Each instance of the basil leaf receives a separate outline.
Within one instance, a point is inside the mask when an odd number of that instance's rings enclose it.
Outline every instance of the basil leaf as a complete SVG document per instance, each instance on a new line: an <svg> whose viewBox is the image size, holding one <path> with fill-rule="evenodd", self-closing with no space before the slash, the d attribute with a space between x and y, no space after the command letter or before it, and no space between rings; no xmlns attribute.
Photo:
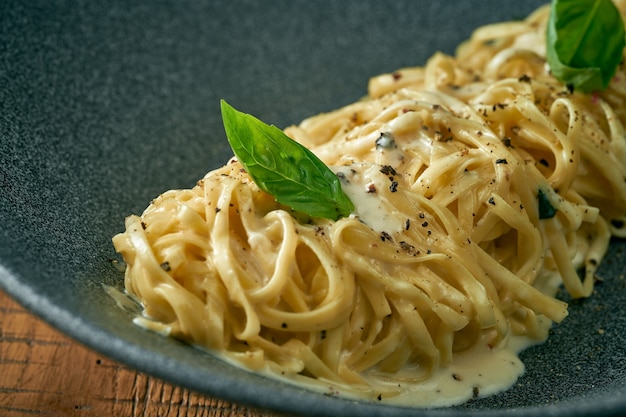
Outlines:
<svg viewBox="0 0 626 417"><path fill-rule="evenodd" d="M551 72L559 81L585 93L604 90L608 85L622 59L622 55L625 44L624 24L620 13L611 0L552 0L552 4L546 34L546 55Z"/></svg>
<svg viewBox="0 0 626 417"><path fill-rule="evenodd" d="M551 203L547 195L540 189L539 189L537 194L539 219L547 219L551 218L555 216L557 211Z"/></svg>
<svg viewBox="0 0 626 417"><path fill-rule="evenodd" d="M341 217L350 215L354 207L348 196L343 191L339 180L334 172L309 150L283 133L278 127L268 125L251 115L240 112L222 100L221 109L224 126L229 143L235 154L259 188L270 194L280 203L313 217L321 217L335 220Z"/></svg>

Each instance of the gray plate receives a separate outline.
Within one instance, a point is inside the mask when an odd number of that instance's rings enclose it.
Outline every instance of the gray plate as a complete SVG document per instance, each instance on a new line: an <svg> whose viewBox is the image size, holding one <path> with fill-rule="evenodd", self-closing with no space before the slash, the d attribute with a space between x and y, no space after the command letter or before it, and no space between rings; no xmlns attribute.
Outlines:
<svg viewBox="0 0 626 417"><path fill-rule="evenodd" d="M450 409L419 411L347 401L315 394L233 368L189 346L138 329L102 290L103 283L121 288L120 274L109 261L116 257L109 238L123 229L123 217L140 211L162 190L192 186L204 173L224 163L230 155L219 119L219 98L282 127L311 115L347 104L364 95L369 76L406 66L421 65L437 49L448 53L479 24L526 16L537 5L515 1L437 2L398 0L391 2L227 1L202 3L193 1L117 1L95 2L38 2L2 1L0 5L0 286L19 302L67 334L102 353L155 376L221 398L294 414L309 415L427 416L492 415L605 415L626 410L626 304L622 242L615 242L599 274L605 279L592 299L573 302L570 316L545 344L529 350L523 355L528 371L514 388L500 395Z"/></svg>

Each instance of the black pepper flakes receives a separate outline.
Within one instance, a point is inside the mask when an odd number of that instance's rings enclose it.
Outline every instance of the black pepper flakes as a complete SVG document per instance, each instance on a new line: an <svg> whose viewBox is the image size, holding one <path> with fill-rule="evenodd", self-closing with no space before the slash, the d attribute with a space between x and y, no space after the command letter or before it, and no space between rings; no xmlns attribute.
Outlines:
<svg viewBox="0 0 626 417"><path fill-rule="evenodd" d="M167 261L166 261L162 263L161 262L160 266L164 271L169 272L171 269L170 263Z"/></svg>
<svg viewBox="0 0 626 417"><path fill-rule="evenodd" d="M508 164L507 160L505 159L497 159L496 162L496 164Z"/></svg>
<svg viewBox="0 0 626 417"><path fill-rule="evenodd" d="M393 176L397 175L397 173L394 168L388 165L385 165L381 167L380 172L386 175L390 175Z"/></svg>
<svg viewBox="0 0 626 417"><path fill-rule="evenodd" d="M406 251L409 254L415 254L415 247L407 242L405 241L400 241L399 244L402 250Z"/></svg>
<svg viewBox="0 0 626 417"><path fill-rule="evenodd" d="M407 232L410 228L410 219L407 219L405 222L405 230L407 230Z"/></svg>
<svg viewBox="0 0 626 417"><path fill-rule="evenodd" d="M389 186L390 193L391 191L393 193L397 191L398 183L397 181L392 181L390 187Z"/></svg>
<svg viewBox="0 0 626 417"><path fill-rule="evenodd" d="M392 241L393 241L392 238L387 232L383 231L382 231L380 235L381 239L383 242L387 240Z"/></svg>
<svg viewBox="0 0 626 417"><path fill-rule="evenodd" d="M490 197L488 201L488 203L492 205L496 205L494 197Z"/></svg>
<svg viewBox="0 0 626 417"><path fill-rule="evenodd" d="M511 139L508 137L503 137L502 140L503 144L508 148L514 148L512 144L511 143Z"/></svg>

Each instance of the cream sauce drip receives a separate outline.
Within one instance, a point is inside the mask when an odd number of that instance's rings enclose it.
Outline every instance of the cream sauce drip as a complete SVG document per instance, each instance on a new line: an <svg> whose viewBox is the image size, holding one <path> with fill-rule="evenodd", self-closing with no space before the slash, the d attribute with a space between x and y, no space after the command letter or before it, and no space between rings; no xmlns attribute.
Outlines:
<svg viewBox="0 0 626 417"><path fill-rule="evenodd" d="M490 347L487 341L483 339L469 350L455 354L451 365L437 370L434 375L427 380L416 384L407 384L405 394L387 399L383 397L381 401L397 405L419 407L441 407L459 404L471 399L489 396L509 389L523 373L525 369L518 355L524 349L539 342L523 336L510 336L506 342L506 346L494 348ZM546 319L546 331L551 323Z"/></svg>
<svg viewBox="0 0 626 417"><path fill-rule="evenodd" d="M469 349L455 354L452 362L449 366L441 368L425 380L415 381L420 372L416 369L404 369L394 375L395 380L405 378L406 382L402 387L402 394L387 397L374 391L357 391L347 386L340 386L323 380L307 378L297 374L290 375L273 369L270 363L263 369L255 369L255 371L269 377L307 388L327 395L404 407L427 408L445 407L461 404L469 400L490 396L511 388L526 369L519 358L519 353L527 348L542 343L545 339L537 340L524 336L510 334L500 346L494 347L489 346L490 335L485 333L479 342ZM246 370L245 359L240 355L233 357L227 354L223 354L219 357L236 367ZM546 336L551 324L550 320L545 319L540 323ZM368 376L373 376L371 371L362 376L367 380ZM399 386L397 380L394 385Z"/></svg>
<svg viewBox="0 0 626 417"><path fill-rule="evenodd" d="M391 182L388 177L381 172L381 166L377 164L363 163L347 166L336 167L332 168L338 175L341 178L343 191L348 195L355 207L355 214L364 223L377 232L383 232L392 233L401 231L407 218L389 209L390 204L384 204L378 191L392 186Z"/></svg>

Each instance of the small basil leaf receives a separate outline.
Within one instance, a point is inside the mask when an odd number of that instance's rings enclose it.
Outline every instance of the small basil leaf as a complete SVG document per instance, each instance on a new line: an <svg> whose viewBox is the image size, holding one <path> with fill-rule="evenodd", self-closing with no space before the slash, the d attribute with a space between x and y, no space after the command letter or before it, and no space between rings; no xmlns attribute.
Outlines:
<svg viewBox="0 0 626 417"><path fill-rule="evenodd" d="M283 133L279 128L267 124L251 115L240 112L222 100L221 109L225 131L232 150L259 188L270 194L280 203L288 206L297 211L316 217L328 218L333 220L350 215L354 209L352 202L343 191L338 177L316 156L309 150Z"/></svg>
<svg viewBox="0 0 626 417"><path fill-rule="evenodd" d="M604 90L608 85L622 59L622 55L625 44L624 24L620 13L611 0L552 0L546 35L546 57L552 73L561 83L572 85L575 89L585 93Z"/></svg>
<svg viewBox="0 0 626 417"><path fill-rule="evenodd" d="M539 189L537 194L539 218L542 219L547 219L551 218L555 216L557 211L551 203L547 195L540 189Z"/></svg>

